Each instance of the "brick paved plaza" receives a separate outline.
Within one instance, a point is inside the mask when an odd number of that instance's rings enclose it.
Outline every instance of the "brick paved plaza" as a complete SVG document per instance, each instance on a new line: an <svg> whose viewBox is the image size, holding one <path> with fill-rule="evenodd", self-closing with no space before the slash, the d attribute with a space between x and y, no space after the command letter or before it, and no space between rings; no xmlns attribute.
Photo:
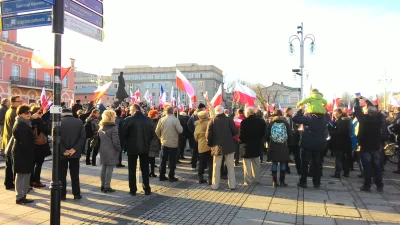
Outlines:
<svg viewBox="0 0 400 225"><path fill-rule="evenodd" d="M115 169L113 178L112 187L118 191L111 194L100 193L100 167L86 166L82 161L81 168L81 186L83 199L79 201L73 201L71 194L67 196L68 200L62 203L62 224L233 224L237 225L268 224L275 225L294 224L322 225L327 224L338 225L347 224L351 225L378 224L400 224L400 176L391 173L395 166L388 162L384 179L384 192L362 193L358 189L363 181L357 177L358 171L351 172L351 178L345 178L340 181L329 176L333 174L333 162L328 159L325 163L321 188L317 190L313 188L303 189L297 188L298 176L294 174L288 175L287 180L289 187L275 189L271 187L270 163L262 164L262 177L261 184L256 186L243 186L243 170L241 166L235 168L238 184L237 189L232 191L227 188L225 180L218 191L214 191L207 185L198 185L196 172L191 171L187 160L183 160L184 164L178 164L177 175L180 181L175 183L161 182L156 178L151 178L151 182L153 194L145 197L140 184L138 195L134 197L129 195L127 168ZM0 224L49 224L50 192L48 188L32 190L29 197L35 200L34 204L25 206L15 205L15 192L6 191L2 186L0 190ZM51 162L45 162L43 170L43 181L48 184L51 178ZM0 181L4 181L4 169L0 170Z"/></svg>

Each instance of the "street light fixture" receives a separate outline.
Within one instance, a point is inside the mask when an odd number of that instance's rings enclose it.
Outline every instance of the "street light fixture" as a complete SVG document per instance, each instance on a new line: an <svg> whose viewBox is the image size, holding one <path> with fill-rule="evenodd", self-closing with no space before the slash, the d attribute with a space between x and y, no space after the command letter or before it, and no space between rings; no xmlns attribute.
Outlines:
<svg viewBox="0 0 400 225"><path fill-rule="evenodd" d="M91 79L90 82L92 83L96 83L97 87L98 87L105 81L100 78L97 79Z"/></svg>
<svg viewBox="0 0 400 225"><path fill-rule="evenodd" d="M304 66L304 43L306 39L310 39L311 41L310 50L311 54L315 52L315 36L312 34L308 34L304 36L303 27L303 23L301 23L301 26L297 26L298 32L297 30L297 35L294 35L290 36L289 41L289 51L292 55L294 52L294 47L292 43L294 40L298 40L300 43L300 71L295 73L301 77L300 97L300 101L303 97L303 75L302 77Z"/></svg>
<svg viewBox="0 0 400 225"><path fill-rule="evenodd" d="M384 85L384 110L387 110L387 98L386 94L387 90L387 85L391 83L392 83L392 78L387 76L386 73L386 68L385 70L385 74L381 76L378 80L378 84L379 83Z"/></svg>

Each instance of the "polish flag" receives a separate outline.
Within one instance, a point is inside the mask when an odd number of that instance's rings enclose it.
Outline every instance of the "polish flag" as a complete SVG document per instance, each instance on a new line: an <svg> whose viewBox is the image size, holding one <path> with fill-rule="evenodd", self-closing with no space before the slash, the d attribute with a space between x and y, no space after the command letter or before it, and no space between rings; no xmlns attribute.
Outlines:
<svg viewBox="0 0 400 225"><path fill-rule="evenodd" d="M347 108L347 113L350 114L352 113L352 110L351 105L349 100Z"/></svg>
<svg viewBox="0 0 400 225"><path fill-rule="evenodd" d="M243 85L238 82L236 82L236 86L235 87L233 101L238 102L245 104L250 107L254 107L254 102L256 98L256 93L251 89Z"/></svg>
<svg viewBox="0 0 400 225"><path fill-rule="evenodd" d="M44 87L43 87L40 99L41 99L41 105L43 110L47 110L49 106L49 105L46 94L45 89Z"/></svg>
<svg viewBox="0 0 400 225"><path fill-rule="evenodd" d="M270 111L270 107L268 101L267 104L265 106L266 111L269 112Z"/></svg>
<svg viewBox="0 0 400 225"><path fill-rule="evenodd" d="M375 94L375 95L372 100L373 100L373 104L377 106L379 105L379 99L377 94Z"/></svg>
<svg viewBox="0 0 400 225"><path fill-rule="evenodd" d="M140 102L140 92L139 87L134 94L136 98L136 103Z"/></svg>
<svg viewBox="0 0 400 225"><path fill-rule="evenodd" d="M178 106L179 112L183 112L184 110L184 106L181 104Z"/></svg>
<svg viewBox="0 0 400 225"><path fill-rule="evenodd" d="M390 95L388 104L389 104L395 107L400 107L400 100L398 100L398 96L397 98L392 92L391 95Z"/></svg>
<svg viewBox="0 0 400 225"><path fill-rule="evenodd" d="M275 109L275 104L272 104L270 108L270 112L273 112Z"/></svg>
<svg viewBox="0 0 400 225"><path fill-rule="evenodd" d="M99 87L94 91L94 99L97 99L98 100L102 98L109 89L111 85L112 82L110 81Z"/></svg>
<svg viewBox="0 0 400 225"><path fill-rule="evenodd" d="M234 118L234 122L236 126L236 127L240 127L242 121L243 120L237 117Z"/></svg>
<svg viewBox="0 0 400 225"><path fill-rule="evenodd" d="M54 66L50 64L45 60L44 61L44 57L41 57L41 55L39 51L35 51L31 53L27 56L30 56L31 60L30 59L31 64L31 68L36 69L42 69L42 70L51 74L55 73L54 72ZM71 67L61 67L61 80L65 79L64 78L68 73L70 71Z"/></svg>
<svg viewBox="0 0 400 225"><path fill-rule="evenodd" d="M217 106L222 104L222 83L219 87L218 91L217 92L213 98L210 103L211 103L211 105L215 108Z"/></svg>
<svg viewBox="0 0 400 225"><path fill-rule="evenodd" d="M176 100L174 94L174 88L172 85L171 90L171 92L170 97L172 106L176 106Z"/></svg>
<svg viewBox="0 0 400 225"><path fill-rule="evenodd" d="M196 109L197 107L196 106L192 101L192 99L189 99L189 109Z"/></svg>
<svg viewBox="0 0 400 225"><path fill-rule="evenodd" d="M189 98L193 99L194 102L198 102L197 101L194 90L193 86L190 83L182 73L177 69L176 70L176 84L179 89L185 92L186 92L189 97Z"/></svg>

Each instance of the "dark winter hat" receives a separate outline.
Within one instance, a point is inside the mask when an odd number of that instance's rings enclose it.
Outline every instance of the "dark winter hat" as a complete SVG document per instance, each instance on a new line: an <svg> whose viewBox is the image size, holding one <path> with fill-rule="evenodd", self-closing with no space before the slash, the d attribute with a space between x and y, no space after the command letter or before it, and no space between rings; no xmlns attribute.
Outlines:
<svg viewBox="0 0 400 225"><path fill-rule="evenodd" d="M201 109L206 108L206 105L202 103L201 103L198 105L198 109Z"/></svg>
<svg viewBox="0 0 400 225"><path fill-rule="evenodd" d="M62 110L63 115L65 113L72 113L72 110L67 108L65 108L63 109Z"/></svg>

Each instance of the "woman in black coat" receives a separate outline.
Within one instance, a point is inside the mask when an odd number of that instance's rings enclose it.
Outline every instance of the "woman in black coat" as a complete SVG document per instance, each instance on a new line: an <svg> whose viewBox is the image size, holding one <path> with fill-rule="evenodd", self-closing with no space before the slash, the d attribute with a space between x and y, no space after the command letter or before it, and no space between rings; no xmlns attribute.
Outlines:
<svg viewBox="0 0 400 225"><path fill-rule="evenodd" d="M27 194L29 189L29 185L30 175L32 170L32 166L34 159L34 151L35 147L34 140L34 136L32 131L32 127L30 122L31 114L29 106L25 105L22 105L17 108L17 114L16 121L12 130L13 137L14 141L12 149L13 165L13 170L16 175L15 182L16 200L16 204L25 204L34 202L25 198Z"/></svg>
<svg viewBox="0 0 400 225"><path fill-rule="evenodd" d="M43 133L46 138L46 143L41 145L35 144L34 155L34 160L32 165L33 167L31 176L30 180L32 188L33 187L38 188L45 187L46 185L42 183L40 178L42 166L44 162L44 160L47 156L51 155L51 152L49 144L47 138L50 132L48 128L48 126L44 119L49 113L49 111L44 114L43 115L39 107L35 106L31 108L31 113L35 114L36 112L39 116L39 117L31 120L32 128L33 132L37 128L37 134Z"/></svg>

